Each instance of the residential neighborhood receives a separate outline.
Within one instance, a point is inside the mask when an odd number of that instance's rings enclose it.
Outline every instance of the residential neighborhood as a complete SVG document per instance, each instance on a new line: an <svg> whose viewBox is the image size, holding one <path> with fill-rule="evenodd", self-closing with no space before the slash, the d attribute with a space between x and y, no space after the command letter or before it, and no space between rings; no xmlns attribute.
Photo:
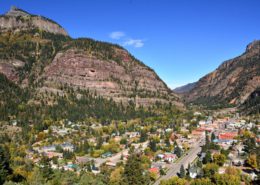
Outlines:
<svg viewBox="0 0 260 185"><path fill-rule="evenodd" d="M217 173L222 174L230 167L240 170L251 179L256 179L260 172L253 170L249 170L247 150L245 143L247 138L254 137L254 145L258 146L260 138L259 132L260 126L253 122L249 122L240 118L230 117L214 118L210 116L203 119L198 120L198 113L194 114L193 118L190 123L183 119L182 129L176 131L176 128L166 127L161 125L149 127L136 125L134 123L120 123L116 125L104 126L102 127L97 123L86 126L86 124L76 123L66 120L57 124L53 125L34 136L34 142L31 149L26 152L26 157L40 167L48 164L53 169L58 169L68 171L73 171L79 173L83 171L99 174L103 168L116 169L121 163L125 164L130 154L137 153L142 154L144 160L148 170L155 184L174 176L179 176L183 167L186 175L193 179L203 176L205 172L203 170L206 165L211 161L220 156L224 158L218 169ZM18 127L14 124L10 123L12 127ZM78 141L79 135L81 139Z"/></svg>

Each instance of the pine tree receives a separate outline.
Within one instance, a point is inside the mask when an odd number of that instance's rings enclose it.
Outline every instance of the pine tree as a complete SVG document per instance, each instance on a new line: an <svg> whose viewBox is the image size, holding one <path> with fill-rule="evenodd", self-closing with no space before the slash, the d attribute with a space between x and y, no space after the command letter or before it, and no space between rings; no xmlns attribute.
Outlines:
<svg viewBox="0 0 260 185"><path fill-rule="evenodd" d="M179 176L181 177L179 178L184 178L186 175L185 170L183 165L181 165L180 172Z"/></svg>
<svg viewBox="0 0 260 185"><path fill-rule="evenodd" d="M157 150L156 142L152 139L151 139L149 143L149 145L150 149L154 152L158 151Z"/></svg>
<svg viewBox="0 0 260 185"><path fill-rule="evenodd" d="M206 164L211 162L211 153L208 151L207 150L205 157L203 159L203 163Z"/></svg>
<svg viewBox="0 0 260 185"><path fill-rule="evenodd" d="M216 138L215 134L213 133L212 132L211 138L211 142L213 142Z"/></svg>
<svg viewBox="0 0 260 185"><path fill-rule="evenodd" d="M190 172L191 166L189 162L187 170L187 176L190 177Z"/></svg>
<svg viewBox="0 0 260 185"><path fill-rule="evenodd" d="M8 175L10 175L11 171L12 171L9 164L9 158L4 149L0 144L0 184L3 184L5 181Z"/></svg>
<svg viewBox="0 0 260 185"><path fill-rule="evenodd" d="M146 175L143 168L142 169L141 161L141 157L137 154L133 154L131 155L130 155L126 163L124 173L124 182L125 184L129 184L140 185L149 184L149 179L148 175Z"/></svg>
<svg viewBox="0 0 260 185"><path fill-rule="evenodd" d="M182 154L182 152L181 148L177 145L175 148L174 153L178 156L176 157L180 158Z"/></svg>

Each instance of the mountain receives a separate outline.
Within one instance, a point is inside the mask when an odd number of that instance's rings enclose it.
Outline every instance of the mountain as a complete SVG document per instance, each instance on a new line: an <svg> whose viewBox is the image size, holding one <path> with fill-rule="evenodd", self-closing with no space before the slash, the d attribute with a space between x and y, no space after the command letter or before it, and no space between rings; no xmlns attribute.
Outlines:
<svg viewBox="0 0 260 185"><path fill-rule="evenodd" d="M190 83L180 87L175 88L173 91L176 93L185 93L190 91L195 87L196 83L195 81L194 83Z"/></svg>
<svg viewBox="0 0 260 185"><path fill-rule="evenodd" d="M251 43L247 46L246 51L242 55L230 60L226 61L222 64L214 71L203 77L198 81L193 89L184 95L184 99L188 102L203 103L203 104L212 105L219 104L224 106L233 105L241 105L247 101L257 90L260 86L260 41L258 40Z"/></svg>
<svg viewBox="0 0 260 185"><path fill-rule="evenodd" d="M11 7L10 11L8 12L4 15L0 16L0 31L2 32L15 31L13 32L25 30L38 29L44 31L45 31L56 34L60 34L65 36L69 35L67 33L60 25L53 21L47 18L40 16L33 15L23 10L19 9L15 7Z"/></svg>
<svg viewBox="0 0 260 185"><path fill-rule="evenodd" d="M33 15L16 7L12 7L10 11L0 17L0 73L4 74L8 79L23 88L30 88L33 95L33 99L36 100L40 97L48 97L52 94L56 94L60 96L65 96L64 89L68 88L89 91L94 94L108 99L112 98L116 102L126 104L132 101L138 106L149 106L157 102L166 103L172 102L174 104L182 106L178 96L169 89L153 70L137 59L132 56L129 52L120 46L113 44L85 38L72 39L60 25L45 17Z"/></svg>

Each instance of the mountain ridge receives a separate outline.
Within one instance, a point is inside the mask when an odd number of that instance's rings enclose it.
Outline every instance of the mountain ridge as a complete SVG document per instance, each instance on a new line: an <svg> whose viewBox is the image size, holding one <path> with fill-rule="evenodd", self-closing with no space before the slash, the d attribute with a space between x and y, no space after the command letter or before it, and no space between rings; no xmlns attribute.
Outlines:
<svg viewBox="0 0 260 185"><path fill-rule="evenodd" d="M256 40L247 45L245 52L241 55L232 59L226 61L221 64L217 69L201 78L196 82L196 86L191 90L183 94L183 97L187 102L213 104L217 104L218 102L224 105L231 105L235 106L243 104L250 96L260 85L260 40Z"/></svg>
<svg viewBox="0 0 260 185"><path fill-rule="evenodd" d="M54 30L52 30L54 22L40 16L36 16L36 19L44 19L42 24L34 24L34 16L22 10L16 8L12 8L7 15L0 17L0 20L10 19L15 20L13 24L4 23L0 25L0 46L0 73L3 73L10 80L24 87L33 87L35 92L35 96L41 96L47 93L58 93L63 94L62 89L65 85L75 89L82 89L89 90L93 93L115 101L119 103L121 102L125 104L132 100L138 106L147 106L157 103L155 102L167 103L171 102L179 106L183 106L178 96L170 90L167 86L152 69L131 55L127 50L120 46L113 44L85 38L72 39L62 27L58 30L55 28L60 27L57 23ZM19 19L26 19L25 23L33 26L24 28L24 23Z"/></svg>

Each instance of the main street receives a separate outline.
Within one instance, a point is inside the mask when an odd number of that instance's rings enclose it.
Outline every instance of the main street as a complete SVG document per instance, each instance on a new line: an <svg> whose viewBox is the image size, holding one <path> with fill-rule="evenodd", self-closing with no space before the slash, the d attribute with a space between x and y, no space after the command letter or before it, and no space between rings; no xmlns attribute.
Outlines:
<svg viewBox="0 0 260 185"><path fill-rule="evenodd" d="M183 168L187 168L189 163L191 163L196 159L197 155L201 152L201 148L200 145L204 144L205 140L206 139L201 139L196 143L195 143L193 147L187 152L189 153L183 154L186 156L183 156L180 160L175 163L172 164L166 174L158 179L157 180L154 184L155 185L159 185L161 180L165 180L177 175L178 171L179 172L182 165L185 167Z"/></svg>

